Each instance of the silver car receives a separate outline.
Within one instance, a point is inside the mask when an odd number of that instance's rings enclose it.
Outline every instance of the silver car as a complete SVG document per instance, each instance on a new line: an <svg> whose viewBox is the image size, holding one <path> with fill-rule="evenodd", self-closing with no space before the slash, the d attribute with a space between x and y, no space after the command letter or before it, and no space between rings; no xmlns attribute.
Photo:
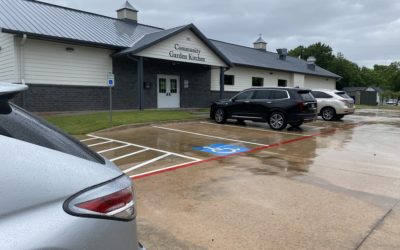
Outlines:
<svg viewBox="0 0 400 250"><path fill-rule="evenodd" d="M346 115L354 114L355 110L354 100L349 96L345 92L336 90L312 90L312 94L317 101L318 107L318 114L326 121L340 120Z"/></svg>
<svg viewBox="0 0 400 250"><path fill-rule="evenodd" d="M109 250L144 249L137 241L136 223L135 219L136 213L133 185L130 179L121 172L115 165L93 152L73 138L65 134L43 121L9 102L12 97L28 87L21 85L0 83L0 165L1 169L0 178L0 249L4 250L35 249L84 249Z"/></svg>

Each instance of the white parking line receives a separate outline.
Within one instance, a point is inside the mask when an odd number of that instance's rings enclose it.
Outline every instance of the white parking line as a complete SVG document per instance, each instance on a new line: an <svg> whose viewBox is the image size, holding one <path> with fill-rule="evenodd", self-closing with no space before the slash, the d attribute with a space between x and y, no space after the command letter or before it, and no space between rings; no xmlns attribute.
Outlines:
<svg viewBox="0 0 400 250"><path fill-rule="evenodd" d="M125 145L117 147L104 150L96 152L99 154L100 154L112 151L121 149L127 147L129 147L129 145Z"/></svg>
<svg viewBox="0 0 400 250"><path fill-rule="evenodd" d="M158 157L154 158L153 159L142 163L132 167L123 171L124 173L128 173L129 172L137 169L152 163L158 161L167 157L171 155L172 154L165 154Z"/></svg>
<svg viewBox="0 0 400 250"><path fill-rule="evenodd" d="M153 151L160 152L166 154L174 155L179 157L188 159L196 161L200 161L201 159L196 158L184 155L177 153L170 152L163 150L158 149L144 146L136 144L126 142L117 140L114 140L109 138L101 137L93 135L88 135L88 136L100 139L107 140L112 141L110 142L115 142L132 146L144 149L152 150Z"/></svg>
<svg viewBox="0 0 400 250"><path fill-rule="evenodd" d="M92 147L105 144L110 143L112 143L112 141L105 141L107 142L95 143L97 144L88 145L88 147Z"/></svg>
<svg viewBox="0 0 400 250"><path fill-rule="evenodd" d="M167 167L158 169L143 173L135 175L130 176L130 178L133 178L146 175L151 174L157 172L164 171L169 169L173 169L180 166L187 164L192 164L197 162L199 161L190 161L192 162L183 163Z"/></svg>
<svg viewBox="0 0 400 250"><path fill-rule="evenodd" d="M208 122L201 122L199 123L205 124L217 126L223 126L236 128L240 129L244 129L258 131L266 132L271 133L276 133L292 135L297 136L305 136L305 134L300 134L287 132L277 131L273 131L266 129L257 128L245 127L238 126L225 124L219 124Z"/></svg>
<svg viewBox="0 0 400 250"><path fill-rule="evenodd" d="M134 152L118 157L112 159L109 161L113 162L127 157L139 154L149 150L150 149L145 149L138 151Z"/></svg>
<svg viewBox="0 0 400 250"><path fill-rule="evenodd" d="M87 138L89 139L80 140L80 142L84 142L94 140L97 138Z"/></svg>
<svg viewBox="0 0 400 250"><path fill-rule="evenodd" d="M176 129L169 128L165 127L156 126L152 126L152 127L160 129L172 131L174 132L185 133L199 136L206 137L223 140L237 142L248 144L251 144L259 146L267 146L269 145L257 143L245 141L233 139L221 137L204 134L197 133L193 132Z"/></svg>

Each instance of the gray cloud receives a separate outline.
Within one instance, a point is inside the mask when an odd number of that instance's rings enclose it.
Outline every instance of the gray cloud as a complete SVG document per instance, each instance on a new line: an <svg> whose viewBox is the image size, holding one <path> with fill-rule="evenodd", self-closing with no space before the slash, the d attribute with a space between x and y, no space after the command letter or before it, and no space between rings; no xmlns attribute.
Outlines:
<svg viewBox="0 0 400 250"><path fill-rule="evenodd" d="M376 63L386 64L396 60L400 62L400 2L396 0L258 0L232 0L228 1L208 0L131 0L132 5L140 10L139 14L140 22L165 28L173 27L189 23L193 23L209 37L215 39L250 46L261 32L271 51L281 47L293 48L299 45L308 45L320 41L328 44L334 48L335 52L342 52L349 59L361 65L371 66ZM124 0L46 0L44 1L115 17L115 10L122 4Z"/></svg>

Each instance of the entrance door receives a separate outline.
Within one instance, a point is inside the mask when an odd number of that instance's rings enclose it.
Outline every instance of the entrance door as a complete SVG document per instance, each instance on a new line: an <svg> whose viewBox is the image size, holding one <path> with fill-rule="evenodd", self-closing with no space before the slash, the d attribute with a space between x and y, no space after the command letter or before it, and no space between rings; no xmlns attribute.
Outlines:
<svg viewBox="0 0 400 250"><path fill-rule="evenodd" d="M158 107L159 108L179 108L180 106L180 85L179 76L158 75L157 79Z"/></svg>

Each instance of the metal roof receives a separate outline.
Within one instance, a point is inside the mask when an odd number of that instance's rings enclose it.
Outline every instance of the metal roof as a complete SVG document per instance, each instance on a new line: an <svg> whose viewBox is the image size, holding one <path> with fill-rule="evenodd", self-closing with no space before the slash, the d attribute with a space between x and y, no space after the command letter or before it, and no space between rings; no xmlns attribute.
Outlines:
<svg viewBox="0 0 400 250"><path fill-rule="evenodd" d="M192 24L178 27L167 30L155 27L125 21L109 17L87 12L32 0L0 0L0 27L2 31L14 34L26 34L32 37L37 37L62 41L85 43L101 46L110 47L117 49L127 49L118 54L137 52L169 37L185 29L191 29L211 49L225 62L229 65L238 65L313 75L333 78L337 79L341 77L317 66L315 71L308 69L306 61L287 56L285 60L280 60L277 53L262 51L252 48L208 39Z"/></svg>
<svg viewBox="0 0 400 250"><path fill-rule="evenodd" d="M128 47L144 35L150 33L163 30L159 28L128 22L113 18L86 12L54 5L32 0L0 0L0 27L5 32L18 34L23 33L30 35L56 39L84 42L113 47L119 47L124 48Z"/></svg>
<svg viewBox="0 0 400 250"><path fill-rule="evenodd" d="M137 12L138 12L138 10L132 6L129 2L130 1L126 1L117 11L119 11L125 9L131 10Z"/></svg>
<svg viewBox="0 0 400 250"><path fill-rule="evenodd" d="M210 40L234 65L249 66L249 67L264 68L274 70L292 72L300 73L310 75L320 76L338 79L342 77L339 76L318 66L315 67L315 71L311 70L307 67L307 62L303 60L293 57L287 56L285 60L281 60L278 54L273 52L263 51L252 48L228 43L214 40Z"/></svg>
<svg viewBox="0 0 400 250"><path fill-rule="evenodd" d="M267 44L267 42L261 37L263 36L259 36L259 37L254 43L254 44L258 43L262 43Z"/></svg>

